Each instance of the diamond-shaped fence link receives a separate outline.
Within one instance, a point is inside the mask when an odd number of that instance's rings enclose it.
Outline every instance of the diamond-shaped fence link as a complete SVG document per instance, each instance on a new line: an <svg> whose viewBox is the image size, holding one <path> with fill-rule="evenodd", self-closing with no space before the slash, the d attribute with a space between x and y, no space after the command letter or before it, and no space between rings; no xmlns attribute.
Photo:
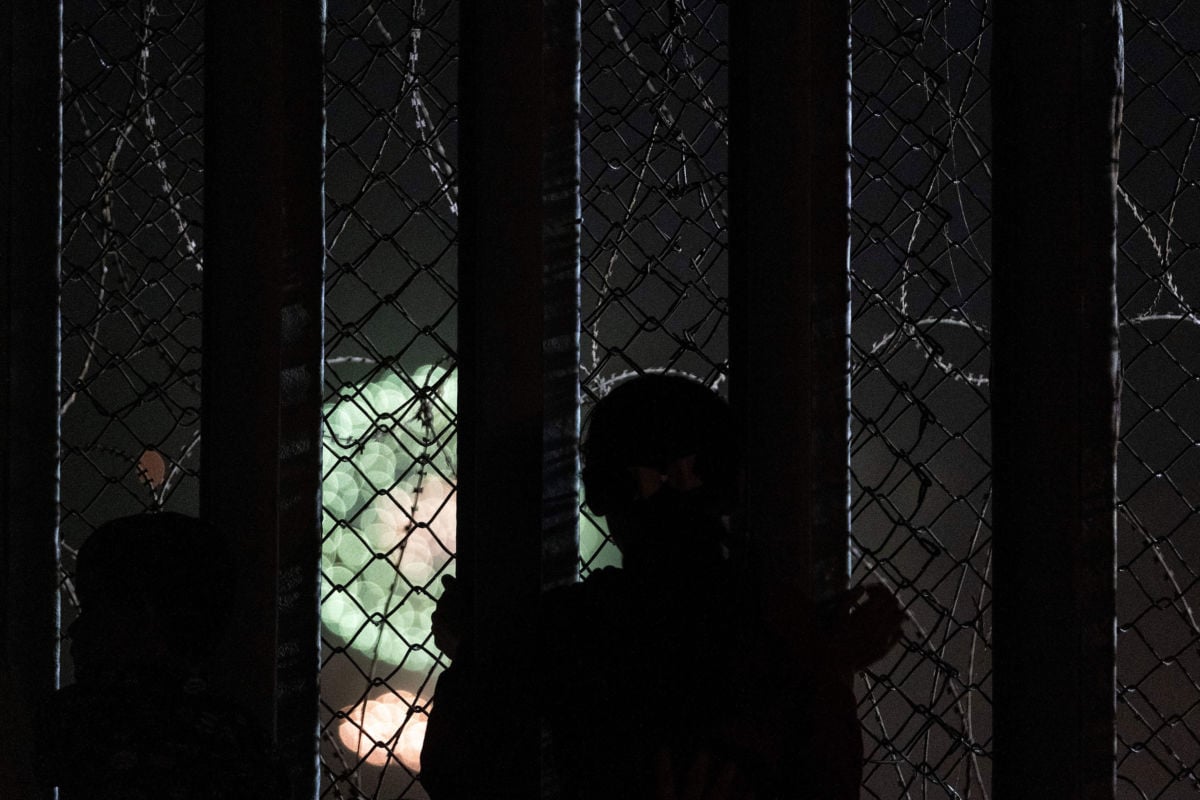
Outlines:
<svg viewBox="0 0 1200 800"><path fill-rule="evenodd" d="M859 710L865 733L865 797L988 797L991 786L991 562L989 389L990 257L990 120L988 102L989 15L985 3L865 0L852 4L852 533L853 581L882 583L894 589L911 618L903 645L861 678Z"/></svg>
<svg viewBox="0 0 1200 800"><path fill-rule="evenodd" d="M1200 448L1200 317L1196 308L1200 292L1200 150L1196 149L1200 132L1200 10L1193 3L1135 1L1125 3L1125 100L1118 185L1118 284L1123 375L1121 434L1118 457L1118 615L1117 796L1121 798L1173 798L1193 795L1200 786L1200 627L1196 615L1200 600Z"/></svg>
<svg viewBox="0 0 1200 800"><path fill-rule="evenodd" d="M581 82L582 305L581 376L585 409L615 383L642 371L676 371L720 387L726 377L728 352L727 185L727 122L728 8L717 0L638 2L627 0L589 0L582 5ZM585 511L581 518L581 573L619 561L615 547L603 536L601 524Z"/></svg>
<svg viewBox="0 0 1200 800"><path fill-rule="evenodd" d="M72 1L64 3L62 64L63 96L61 307L61 569L65 629L76 609L71 577L76 549L96 526L115 517L161 507L193 514L198 512L202 207L203 18L200 4L183 0L145 0L141 2L102 4Z"/></svg>
<svg viewBox="0 0 1200 800"><path fill-rule="evenodd" d="M430 617L444 576L454 572L456 501L456 363L457 239L456 160L458 25L456 2L371 2L336 0L328 5L326 52L327 153L326 384L323 484L321 723L322 798L426 797L417 778L421 745L436 676L445 665L430 636Z"/></svg>

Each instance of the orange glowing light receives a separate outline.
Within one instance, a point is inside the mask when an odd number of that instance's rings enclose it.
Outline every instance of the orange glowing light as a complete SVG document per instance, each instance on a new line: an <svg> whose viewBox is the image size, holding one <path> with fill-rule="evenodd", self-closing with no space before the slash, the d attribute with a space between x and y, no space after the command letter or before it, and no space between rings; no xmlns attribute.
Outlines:
<svg viewBox="0 0 1200 800"><path fill-rule="evenodd" d="M428 718L425 708L418 706L415 694L401 690L396 693L379 696L343 710L346 716L338 725L337 734L343 745L353 751L369 765L383 767L391 761L397 761L414 773L420 772L420 759Z"/></svg>
<svg viewBox="0 0 1200 800"><path fill-rule="evenodd" d="M160 452L152 449L148 449L143 452L138 461L137 468L139 478L149 485L151 489L158 489L164 482L166 478L167 466L166 461Z"/></svg>

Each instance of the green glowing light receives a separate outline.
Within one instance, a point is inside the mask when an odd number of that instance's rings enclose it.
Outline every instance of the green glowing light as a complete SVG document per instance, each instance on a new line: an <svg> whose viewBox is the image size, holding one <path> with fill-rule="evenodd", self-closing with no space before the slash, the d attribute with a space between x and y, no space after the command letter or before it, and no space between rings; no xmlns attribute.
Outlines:
<svg viewBox="0 0 1200 800"><path fill-rule="evenodd" d="M324 592L332 591L336 586L346 587L353 581L355 573L352 570L340 565L334 565L324 573Z"/></svg>
<svg viewBox="0 0 1200 800"><path fill-rule="evenodd" d="M403 590L404 586L403 581L400 580L392 563L386 559L376 559L369 563L362 572L362 579L381 588L389 596L393 590Z"/></svg>
<svg viewBox="0 0 1200 800"><path fill-rule="evenodd" d="M358 505L362 491L362 482L352 470L344 468L331 470L326 476L322 485L322 495L324 508L336 518L344 518Z"/></svg>
<svg viewBox="0 0 1200 800"><path fill-rule="evenodd" d="M397 458L394 449L384 441L374 440L364 444L360 452L356 455L354 462L370 484L378 488L389 488L395 480L397 467Z"/></svg>
<svg viewBox="0 0 1200 800"><path fill-rule="evenodd" d="M387 373L369 384L362 389L362 395L373 411L376 417L395 413L411 400L412 392L398 375L391 373Z"/></svg>
<svg viewBox="0 0 1200 800"><path fill-rule="evenodd" d="M374 554L360 538L352 533L348 533L342 537L336 551L337 558L340 563L357 572L373 558Z"/></svg>
<svg viewBox="0 0 1200 800"><path fill-rule="evenodd" d="M321 610L321 618L326 627L345 641L351 641L357 631L367 624L367 617L355 602L352 596L346 592L335 591L323 600Z"/></svg>
<svg viewBox="0 0 1200 800"><path fill-rule="evenodd" d="M364 435L371 426L371 417L364 407L367 404L357 397L357 391L352 387L346 387L339 401L331 406L327 404L324 409L326 424L329 430L340 443L351 443Z"/></svg>
<svg viewBox="0 0 1200 800"><path fill-rule="evenodd" d="M404 550L400 562L400 571L413 585L423 585L431 579L435 571L434 556L427 542L414 537L409 541Z"/></svg>
<svg viewBox="0 0 1200 800"><path fill-rule="evenodd" d="M437 474L454 476L453 423L457 401L457 374L441 366L423 366L405 377L388 370L368 381L345 386L324 410L328 434L325 438L321 566L324 573L321 617L327 633L348 647L383 664L422 672L432 668L436 660L422 645L428 640L440 574L453 574L452 557L455 545L456 500L453 485ZM418 454L424 454L437 470L414 463Z"/></svg>
<svg viewBox="0 0 1200 800"><path fill-rule="evenodd" d="M390 582L388 590L371 581L361 579L352 583L349 588L351 594L368 613L381 613L389 596Z"/></svg>
<svg viewBox="0 0 1200 800"><path fill-rule="evenodd" d="M378 552L388 552L400 543L410 523L408 518L394 503L388 502L386 498L381 498L360 513L356 527L365 541Z"/></svg>
<svg viewBox="0 0 1200 800"><path fill-rule="evenodd" d="M400 665L408 651L408 646L398 634L384 627L381 631L376 648L376 654L379 660L390 665Z"/></svg>
<svg viewBox="0 0 1200 800"><path fill-rule="evenodd" d="M602 520L598 523L585 514L580 515L580 554L583 561L589 564L590 569L594 570L609 566L620 566L621 561L620 554L616 546L606 539L607 532Z"/></svg>

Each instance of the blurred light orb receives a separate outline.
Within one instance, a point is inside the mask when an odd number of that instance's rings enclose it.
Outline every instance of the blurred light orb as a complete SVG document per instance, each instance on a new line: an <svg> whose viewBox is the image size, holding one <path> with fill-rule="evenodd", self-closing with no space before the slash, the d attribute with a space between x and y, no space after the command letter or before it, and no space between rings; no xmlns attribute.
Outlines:
<svg viewBox="0 0 1200 800"><path fill-rule="evenodd" d="M375 424L379 426L379 418L388 415L394 415L406 404L412 399L413 393L398 375L390 372L373 381L362 389L362 394L370 408Z"/></svg>
<svg viewBox="0 0 1200 800"><path fill-rule="evenodd" d="M358 505L362 488L361 481L351 468L338 468L331 469L322 482L322 502L326 510L336 518L345 518Z"/></svg>
<svg viewBox="0 0 1200 800"><path fill-rule="evenodd" d="M324 599L321 605L321 618L326 627L339 637L346 641L354 639L355 635L368 621L367 617L351 594L347 592L335 590Z"/></svg>
<svg viewBox="0 0 1200 800"><path fill-rule="evenodd" d="M385 504L390 502L393 506L408 512L405 517L413 523L425 526L415 528L412 532L429 544L431 552L440 552L447 557L456 549L457 496L452 486L443 478L433 475L425 476L416 487L404 482L387 495L376 499L378 504Z"/></svg>
<svg viewBox="0 0 1200 800"><path fill-rule="evenodd" d="M435 601L427 595L414 595L391 615L392 623L409 642L418 643L422 642L430 632L430 622L432 613L436 606Z"/></svg>
<svg viewBox="0 0 1200 800"><path fill-rule="evenodd" d="M382 767L390 761L398 761L415 774L420 772L420 757L428 720L426 710L416 708L416 697L410 692L401 690L394 694L388 694L342 709L347 717L339 722L337 734L342 744L371 766Z"/></svg>
<svg viewBox="0 0 1200 800"><path fill-rule="evenodd" d="M358 454L353 458L354 463L369 483L376 489L385 489L390 488L396 478L398 462L396 454L393 447L383 440L373 440L365 443Z"/></svg>
<svg viewBox="0 0 1200 800"><path fill-rule="evenodd" d="M419 441L430 441L442 438L457 408L458 387L457 372L449 372L445 366L430 365L416 369L412 375L412 380L418 391L417 397L427 404L427 410L432 431L419 429L414 430Z"/></svg>
<svg viewBox="0 0 1200 800"><path fill-rule="evenodd" d="M346 587L354 580L354 573L346 567L339 565L334 565L328 569L323 577L323 591L328 592L338 586Z"/></svg>
<svg viewBox="0 0 1200 800"><path fill-rule="evenodd" d="M398 634L388 628L384 627L381 631L376 647L376 651L379 661L389 665L400 665L409 651L409 646Z"/></svg>
<svg viewBox="0 0 1200 800"><path fill-rule="evenodd" d="M353 582L349 588L351 594L367 614L384 613L389 595L390 586L386 588L367 580L361 579Z"/></svg>
<svg viewBox="0 0 1200 800"><path fill-rule="evenodd" d="M456 494L445 478L425 476L418 487L402 483L389 493L377 496L358 515L354 528L326 538L324 560L326 584L321 616L327 630L358 651L377 659L380 663L419 672L433 668L437 659L423 646L429 637L436 596L440 589L435 579L441 573L451 574L456 525ZM341 592L331 589L337 584L345 588Z"/></svg>
<svg viewBox="0 0 1200 800"><path fill-rule="evenodd" d="M377 585L389 596L398 593L402 595L406 587L400 579L395 568L391 562L386 559L375 558L363 570L361 576L362 580Z"/></svg>
<svg viewBox="0 0 1200 800"><path fill-rule="evenodd" d="M376 552L389 553L403 541L407 529L411 524L411 520L401 507L390 500L390 495L383 495L375 498L358 516L356 527L362 539Z"/></svg>
<svg viewBox="0 0 1200 800"><path fill-rule="evenodd" d="M421 389L433 389L442 402L452 409L456 407L458 386L457 377L457 372L451 372L443 365L427 365L417 368L412 374L412 381L415 386Z"/></svg>
<svg viewBox="0 0 1200 800"><path fill-rule="evenodd" d="M352 385L343 388L340 400L331 406L327 405L325 409L326 425L341 446L347 446L364 435L371 428L371 416L364 407L366 403L357 397L358 389Z"/></svg>
<svg viewBox="0 0 1200 800"><path fill-rule="evenodd" d="M402 483L387 494L378 496L359 517L359 528L363 538L376 552L389 554L389 558L411 584L419 586L428 582L448 561L456 548L457 497L452 486L441 477L425 477L417 488Z"/></svg>
<svg viewBox="0 0 1200 800"><path fill-rule="evenodd" d="M373 557L372 551L362 539L352 531L343 535L337 545L336 554L340 563L356 573L364 567Z"/></svg>
<svg viewBox="0 0 1200 800"><path fill-rule="evenodd" d="M345 385L324 409L327 432L323 457L324 464L321 568L324 576L321 617L326 630L347 647L390 666L418 672L435 668L437 659L426 647L441 574L452 574L456 537L456 494L453 485L440 474L454 476L455 462L452 442L457 398L457 373L443 366L427 365L403 374L386 369L368 381Z"/></svg>

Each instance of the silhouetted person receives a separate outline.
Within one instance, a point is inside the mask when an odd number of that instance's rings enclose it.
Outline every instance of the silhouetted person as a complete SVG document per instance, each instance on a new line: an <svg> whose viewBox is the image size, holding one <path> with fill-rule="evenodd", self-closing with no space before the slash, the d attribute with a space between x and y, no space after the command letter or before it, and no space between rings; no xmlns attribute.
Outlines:
<svg viewBox="0 0 1200 800"><path fill-rule="evenodd" d="M765 627L753 562L747 544L733 536L724 521L737 502L740 461L731 413L722 399L701 384L678 376L645 375L620 385L598 402L588 421L583 447L585 499L591 512L605 517L610 535L622 553L622 567L597 570L580 583L545 592L540 606L540 711L550 730L555 768L564 796L574 798L652 798L656 800L849 799L860 794L862 745L851 682L852 672L883 655L898 638L903 615L892 595L879 587L844 595L830 609L796 609L797 629L783 638ZM424 780L435 800L444 781L450 784L445 797L457 797L445 767L455 730L470 713L459 693L468 676L454 675L444 712L441 683L433 707ZM435 617L435 637L451 652L463 627L462 592L451 582Z"/></svg>
<svg viewBox="0 0 1200 800"><path fill-rule="evenodd" d="M230 610L233 566L218 536L197 519L163 511L118 519L100 526L85 542L78 553L75 583L80 613L68 631L76 682L57 692L40 716L42 730L35 756L42 779L59 787L61 800L93 800L275 798L278 790L265 736L241 713L209 690L205 674Z"/></svg>

